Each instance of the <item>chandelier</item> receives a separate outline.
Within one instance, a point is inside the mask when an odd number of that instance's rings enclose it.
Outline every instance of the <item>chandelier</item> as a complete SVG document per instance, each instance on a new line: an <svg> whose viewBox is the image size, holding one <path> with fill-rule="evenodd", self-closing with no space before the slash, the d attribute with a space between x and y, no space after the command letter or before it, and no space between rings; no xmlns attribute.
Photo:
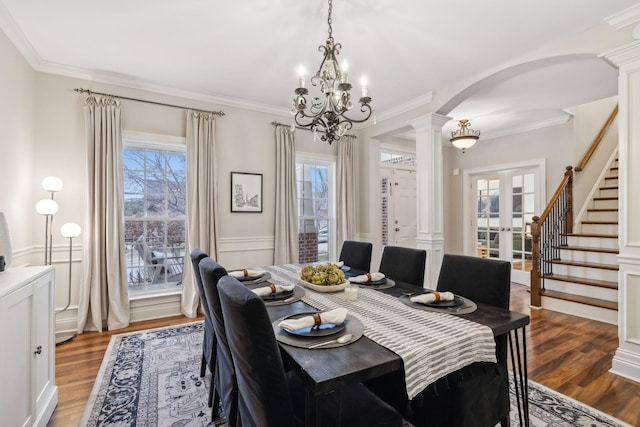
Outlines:
<svg viewBox="0 0 640 427"><path fill-rule="evenodd" d="M337 140L353 127L353 123L361 123L367 121L372 114L371 99L368 95L366 83L362 82L362 95L359 99L360 111L365 115L360 120L346 116L347 112L351 110L352 104L350 91L352 86L348 81L348 71L342 69L336 58L342 46L334 41L332 34L332 0L328 0L328 36L325 45L319 45L319 51L324 54L324 58L318 70L311 78L311 85L320 87L322 97L313 97L308 108L308 101L306 96L309 92L305 85L305 80L302 74L299 79L298 87L295 91L296 96L293 100L293 105L291 111L293 118L292 128L296 125L300 127L314 131L314 140L318 131L323 132L321 140L330 144Z"/></svg>
<svg viewBox="0 0 640 427"><path fill-rule="evenodd" d="M461 149L464 154L466 149L472 147L476 142L479 138L480 134L479 130L474 130L469 127L470 123L467 119L459 120L459 129L455 131L452 131L451 136L450 142L457 148Z"/></svg>

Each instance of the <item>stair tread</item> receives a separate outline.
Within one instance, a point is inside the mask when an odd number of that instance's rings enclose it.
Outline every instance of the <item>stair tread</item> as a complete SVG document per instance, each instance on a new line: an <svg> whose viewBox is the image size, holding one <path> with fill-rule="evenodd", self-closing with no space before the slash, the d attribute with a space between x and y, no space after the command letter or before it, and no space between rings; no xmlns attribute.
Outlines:
<svg viewBox="0 0 640 427"><path fill-rule="evenodd" d="M588 220L584 220L583 219L582 224L593 224L612 225L618 225L618 221L600 221Z"/></svg>
<svg viewBox="0 0 640 427"><path fill-rule="evenodd" d="M606 270L615 270L615 271L619 270L619 266L617 265L605 264L597 263L581 262L565 260L551 260L550 262L553 264L558 264L563 265L583 267L603 269Z"/></svg>
<svg viewBox="0 0 640 427"><path fill-rule="evenodd" d="M618 200L618 197L595 197L591 200L601 201L614 200Z"/></svg>
<svg viewBox="0 0 640 427"><path fill-rule="evenodd" d="M544 289L546 290L541 290L541 295L543 296L555 298L584 304L613 310L618 310L618 303L616 302L583 296L570 294L568 293L550 290Z"/></svg>
<svg viewBox="0 0 640 427"><path fill-rule="evenodd" d="M619 235L615 234L607 234L587 233L567 233L563 235L575 237L586 237L607 238L613 238L617 239Z"/></svg>
<svg viewBox="0 0 640 427"><path fill-rule="evenodd" d="M587 209L587 212L617 212L620 210L617 208L591 208Z"/></svg>
<svg viewBox="0 0 640 427"><path fill-rule="evenodd" d="M592 252L609 253L614 254L618 254L620 250L611 248L594 247L582 246L568 245L564 246L562 245L560 246L554 246L554 248L565 250L577 251Z"/></svg>
<svg viewBox="0 0 640 427"><path fill-rule="evenodd" d="M618 289L618 283L616 282L600 280L583 278L581 277L571 276L552 274L547 274L542 276L543 278L547 279L580 284L605 288L612 289Z"/></svg>

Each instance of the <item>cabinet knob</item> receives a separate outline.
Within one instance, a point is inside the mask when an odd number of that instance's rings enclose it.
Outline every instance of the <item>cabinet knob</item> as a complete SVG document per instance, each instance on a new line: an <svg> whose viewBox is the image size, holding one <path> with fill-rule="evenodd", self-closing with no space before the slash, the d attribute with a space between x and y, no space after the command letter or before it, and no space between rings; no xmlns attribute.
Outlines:
<svg viewBox="0 0 640 427"><path fill-rule="evenodd" d="M37 347L35 352L34 350L34 355L40 355L42 352L42 346L40 345L38 346Z"/></svg>

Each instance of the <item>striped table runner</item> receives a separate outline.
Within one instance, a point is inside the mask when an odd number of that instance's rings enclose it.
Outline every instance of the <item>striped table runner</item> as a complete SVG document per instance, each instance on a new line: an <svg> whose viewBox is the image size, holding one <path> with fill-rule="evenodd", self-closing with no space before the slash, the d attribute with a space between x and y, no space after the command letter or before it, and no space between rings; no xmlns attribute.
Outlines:
<svg viewBox="0 0 640 427"><path fill-rule="evenodd" d="M346 301L343 292L331 293L320 293L307 289L303 301L320 310L327 310L339 307L345 307L364 324L364 334L369 338L399 355L403 359L408 397L412 399L429 385L444 376L474 362L496 362L494 337L490 328L461 318L456 316L413 309L402 303L396 298L374 290L359 288L357 301ZM272 275L271 280L277 284L295 283L299 276L300 267L295 265L265 267Z"/></svg>

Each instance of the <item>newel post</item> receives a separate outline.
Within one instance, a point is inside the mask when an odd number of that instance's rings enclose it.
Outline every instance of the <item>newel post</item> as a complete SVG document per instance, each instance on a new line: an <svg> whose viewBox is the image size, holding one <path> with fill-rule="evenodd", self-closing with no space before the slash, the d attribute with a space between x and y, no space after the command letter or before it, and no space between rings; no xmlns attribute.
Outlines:
<svg viewBox="0 0 640 427"><path fill-rule="evenodd" d="M567 208L565 218L565 233L573 233L573 193L572 189L573 179L573 173L572 166L566 166L565 176L567 179L566 191L567 199Z"/></svg>
<svg viewBox="0 0 640 427"><path fill-rule="evenodd" d="M540 235L541 233L539 219L538 215L532 218L531 230L532 240L532 268L530 274L530 299L531 299L530 303L532 307L541 307L541 296L540 292L541 288L540 241Z"/></svg>

